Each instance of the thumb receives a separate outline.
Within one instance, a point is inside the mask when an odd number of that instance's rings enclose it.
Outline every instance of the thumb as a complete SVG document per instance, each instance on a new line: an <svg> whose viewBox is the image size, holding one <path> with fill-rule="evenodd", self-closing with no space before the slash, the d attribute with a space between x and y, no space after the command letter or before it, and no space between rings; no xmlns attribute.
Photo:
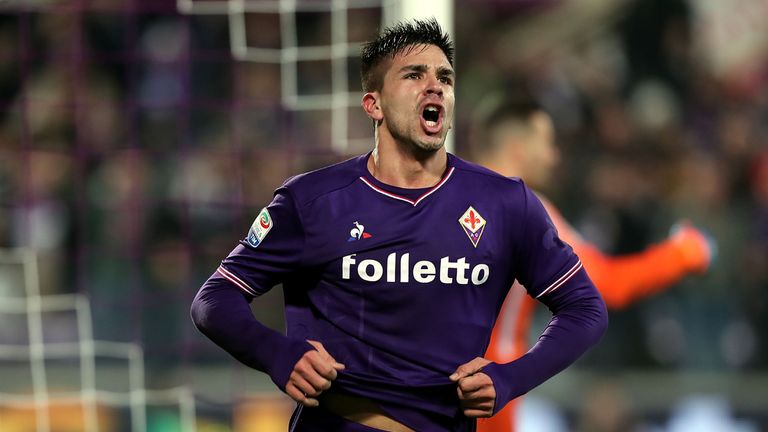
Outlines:
<svg viewBox="0 0 768 432"><path fill-rule="evenodd" d="M469 376L481 371L483 367L492 362L484 358L478 357L469 362L459 366L454 373L449 376L449 379L454 382L458 381L465 377Z"/></svg>
<svg viewBox="0 0 768 432"><path fill-rule="evenodd" d="M312 340L307 340L307 342L311 344L322 356L332 363L334 368L338 370L342 370L345 369L345 365L338 362L330 355L324 347L321 342Z"/></svg>

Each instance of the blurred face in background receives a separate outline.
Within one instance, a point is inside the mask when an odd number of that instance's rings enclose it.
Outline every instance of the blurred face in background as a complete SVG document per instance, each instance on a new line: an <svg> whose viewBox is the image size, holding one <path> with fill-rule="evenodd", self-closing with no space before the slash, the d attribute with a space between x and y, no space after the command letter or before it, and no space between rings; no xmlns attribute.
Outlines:
<svg viewBox="0 0 768 432"><path fill-rule="evenodd" d="M554 172L560 161L560 152L555 143L555 131L551 116L541 111L532 114L526 122L511 123L505 128L500 136L504 157L512 158L513 164L516 168L511 175L520 177L530 186L535 189L546 187L552 179Z"/></svg>

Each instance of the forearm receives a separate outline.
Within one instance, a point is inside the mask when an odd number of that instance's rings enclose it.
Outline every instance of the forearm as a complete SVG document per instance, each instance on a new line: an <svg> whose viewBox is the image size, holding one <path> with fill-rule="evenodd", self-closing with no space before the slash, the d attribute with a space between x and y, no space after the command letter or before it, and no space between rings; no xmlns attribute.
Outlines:
<svg viewBox="0 0 768 432"><path fill-rule="evenodd" d="M708 262L706 246L706 242L703 238L699 239L690 234L684 239L670 239L651 246L640 252L625 255L613 256L604 254L591 245L585 244L574 244L574 249L579 256L609 308L621 308L638 299L649 296L668 288L692 272L704 270Z"/></svg>
<svg viewBox="0 0 768 432"><path fill-rule="evenodd" d="M301 340L293 340L280 333L265 326L256 320L251 311L248 302L240 290L226 279L216 273L209 278L196 295L191 307L191 316L196 328L239 361L250 367L267 373L279 388L283 390L293 367L305 352L314 349L308 342Z"/></svg>
<svg viewBox="0 0 768 432"><path fill-rule="evenodd" d="M690 273L706 271L711 262L714 244L699 230L687 223L682 223L677 231L668 238L641 251L622 255L611 255L603 253L595 245L588 242L566 221L555 207L547 201L543 200L547 210L556 226L561 239L571 245L588 272L591 279L602 295L608 307L612 309L624 307L638 299L652 295L668 288Z"/></svg>
<svg viewBox="0 0 768 432"><path fill-rule="evenodd" d="M499 411L509 401L528 392L569 366L591 347L599 341L607 326L607 313L604 302L582 269L562 291L555 291L546 302L552 311L554 316L534 347L525 355L514 361L504 364L491 363L483 368L483 372L491 377L497 394L494 413Z"/></svg>

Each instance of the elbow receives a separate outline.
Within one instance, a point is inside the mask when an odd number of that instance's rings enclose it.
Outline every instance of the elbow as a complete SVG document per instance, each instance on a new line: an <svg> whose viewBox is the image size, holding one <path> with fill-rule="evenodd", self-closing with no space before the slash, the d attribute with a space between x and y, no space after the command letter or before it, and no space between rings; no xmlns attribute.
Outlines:
<svg viewBox="0 0 768 432"><path fill-rule="evenodd" d="M214 275L205 282L199 290L193 300L190 307L190 316L195 327L202 333L207 335L216 330L215 327L220 318L222 312L226 315L226 306L228 299L228 294L227 285Z"/></svg>
<svg viewBox="0 0 768 432"><path fill-rule="evenodd" d="M190 310L190 316L193 323L196 328L204 334L207 326L207 321L208 312L206 304L202 299L199 292L194 299L191 305Z"/></svg>
<svg viewBox="0 0 768 432"><path fill-rule="evenodd" d="M596 309L596 313L594 329L595 335L595 342L600 340L607 330L609 322L608 312L606 304L600 297L597 303L595 309Z"/></svg>
<svg viewBox="0 0 768 432"><path fill-rule="evenodd" d="M607 309L604 303L601 314L600 327L600 331L601 337L603 333L604 334L608 327L609 323L609 318Z"/></svg>
<svg viewBox="0 0 768 432"><path fill-rule="evenodd" d="M608 309L607 303L601 294L594 285L590 283L584 287L583 296L580 301L580 308L586 320L588 320L586 324L590 330L595 344L600 340L607 330L609 322Z"/></svg>
<svg viewBox="0 0 768 432"><path fill-rule="evenodd" d="M607 330L609 322L609 318L608 309L606 303L595 289L592 295L581 299L579 305L576 309L581 317L582 328L584 329L592 345L597 344L603 336Z"/></svg>

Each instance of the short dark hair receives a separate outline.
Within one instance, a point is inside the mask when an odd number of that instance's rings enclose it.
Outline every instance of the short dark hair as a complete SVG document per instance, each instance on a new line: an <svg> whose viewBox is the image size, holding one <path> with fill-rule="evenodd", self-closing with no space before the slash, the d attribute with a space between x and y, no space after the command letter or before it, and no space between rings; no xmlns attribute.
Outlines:
<svg viewBox="0 0 768 432"><path fill-rule="evenodd" d="M396 54L405 50L409 50L421 45L434 45L441 49L452 66L453 64L454 46L450 38L441 28L436 19L432 18L427 20L416 20L398 23L384 29L376 39L363 45L361 55L361 78L363 90L367 92L381 89L383 82L383 75L379 68L384 60L394 58Z"/></svg>
<svg viewBox="0 0 768 432"><path fill-rule="evenodd" d="M511 124L519 124L525 127L529 126L533 115L538 112L544 111L543 107L531 92L526 88L521 86L512 91L503 91L491 94L485 97L476 110L473 117L472 134L472 153L477 156L495 147L496 132L501 128Z"/></svg>

